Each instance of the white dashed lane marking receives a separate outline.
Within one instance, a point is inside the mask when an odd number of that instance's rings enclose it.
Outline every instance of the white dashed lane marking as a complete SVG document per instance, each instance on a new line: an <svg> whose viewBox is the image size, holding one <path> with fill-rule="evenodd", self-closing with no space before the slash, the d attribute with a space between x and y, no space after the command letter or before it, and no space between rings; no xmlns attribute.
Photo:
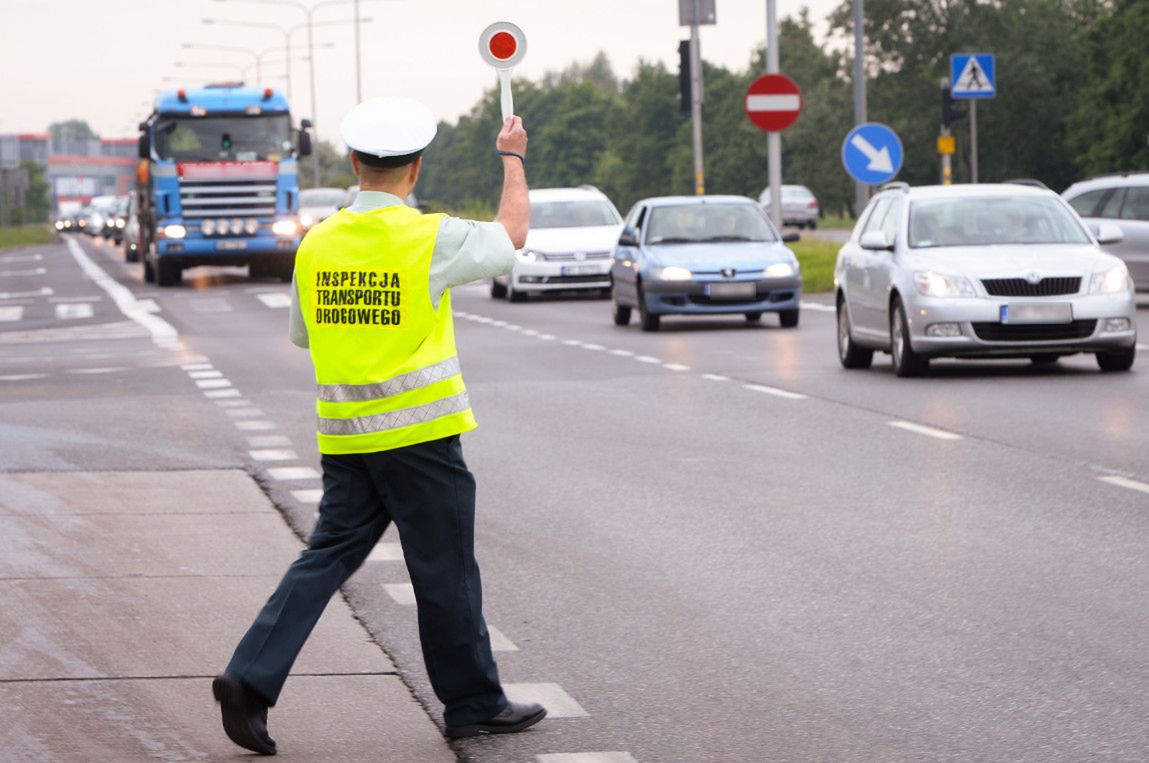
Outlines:
<svg viewBox="0 0 1149 763"><path fill-rule="evenodd" d="M1098 477L1098 479L1109 484L1131 490L1144 493L1149 494L1149 483L1142 482L1114 475Z"/></svg>
<svg viewBox="0 0 1149 763"><path fill-rule="evenodd" d="M397 584L383 584L383 589L397 604L404 605L415 605L416 601L412 585L409 583L399 583Z"/></svg>
<svg viewBox="0 0 1149 763"><path fill-rule="evenodd" d="M630 753L621 751L598 752L560 753L540 754L536 756L537 763L639 763Z"/></svg>
<svg viewBox="0 0 1149 763"><path fill-rule="evenodd" d="M374 547L367 557L367 561L404 561L401 545L398 543L385 542L387 543L380 543Z"/></svg>
<svg viewBox="0 0 1149 763"><path fill-rule="evenodd" d="M270 477L275 480L280 481L287 481L309 479L318 479L321 475L314 469L310 467L274 467L267 470Z"/></svg>
<svg viewBox="0 0 1149 763"><path fill-rule="evenodd" d="M729 381L730 377L722 375L709 373L705 373L701 375L703 379L711 381Z"/></svg>
<svg viewBox="0 0 1149 763"><path fill-rule="evenodd" d="M818 303L802 301L799 306L803 309L811 310L817 312L836 312L836 307L832 305L826 305Z"/></svg>
<svg viewBox="0 0 1149 763"><path fill-rule="evenodd" d="M0 277L36 276L46 274L47 270L44 268L31 268L33 269L17 270L8 270L0 271Z"/></svg>
<svg viewBox="0 0 1149 763"><path fill-rule="evenodd" d="M214 379L200 379L195 382L200 389L218 389L232 386L232 384L229 380L221 378L216 378Z"/></svg>
<svg viewBox="0 0 1149 763"><path fill-rule="evenodd" d="M256 295L259 300L266 306L273 309L286 308L290 307L292 301L290 294L280 293L261 293Z"/></svg>
<svg viewBox="0 0 1149 763"><path fill-rule="evenodd" d="M72 304L57 304L55 308L56 319L65 320L84 319L92 317L94 313L92 305L88 303L74 303Z"/></svg>
<svg viewBox="0 0 1149 763"><path fill-rule="evenodd" d="M196 371L209 370L213 369L213 365L210 363L191 363L187 364L181 365L181 369L187 371Z"/></svg>
<svg viewBox="0 0 1149 763"><path fill-rule="evenodd" d="M188 377L194 380L203 379L218 379L223 377L222 371L214 370L202 370L198 371L188 371Z"/></svg>
<svg viewBox="0 0 1149 763"><path fill-rule="evenodd" d="M260 435L247 438L250 446L254 448L265 448L290 446L291 442L287 436L279 435Z"/></svg>
<svg viewBox="0 0 1149 763"><path fill-rule="evenodd" d="M30 297L50 296L55 293L52 288L44 287L34 291L18 292L0 292L0 300L20 299Z"/></svg>
<svg viewBox="0 0 1149 763"><path fill-rule="evenodd" d="M34 380L47 378L47 374L13 374L11 375L0 375L0 381L9 381L13 382L22 381Z"/></svg>
<svg viewBox="0 0 1149 763"><path fill-rule="evenodd" d="M291 491L291 495L298 501L302 503L314 504L318 504L322 496L322 489L304 489Z"/></svg>
<svg viewBox="0 0 1149 763"><path fill-rule="evenodd" d="M255 461L283 461L298 460L298 456L293 450L285 449L256 449L248 452Z"/></svg>
<svg viewBox="0 0 1149 763"><path fill-rule="evenodd" d="M241 393L236 389L232 388L230 389L218 389L206 390L204 393L205 397L214 399L221 398L229 398L240 397Z"/></svg>
<svg viewBox="0 0 1149 763"><path fill-rule="evenodd" d="M0 322L13 322L21 320L24 310L24 306L4 306L0 308Z"/></svg>
<svg viewBox="0 0 1149 763"><path fill-rule="evenodd" d="M679 372L688 371L690 370L690 366L681 364L673 363L666 363L662 366L668 370Z"/></svg>
<svg viewBox="0 0 1149 763"><path fill-rule="evenodd" d="M645 355L638 355L633 358L639 362L651 364L661 364L662 360L656 357Z"/></svg>
<svg viewBox="0 0 1149 763"><path fill-rule="evenodd" d="M942 440L958 440L963 439L962 436L952 432L927 426L905 421L888 422L889 426Z"/></svg>
<svg viewBox="0 0 1149 763"><path fill-rule="evenodd" d="M263 411L257 408L250 407L248 408L232 408L227 411L228 415L237 418L257 418L265 415Z"/></svg>
<svg viewBox="0 0 1149 763"><path fill-rule="evenodd" d="M808 399L806 395L768 386L755 384L744 384L742 388L752 391L771 395L787 399L798 400Z"/></svg>
<svg viewBox="0 0 1149 763"><path fill-rule="evenodd" d="M34 254L7 255L0 257L0 263L34 262L41 261L43 258L43 254L39 253Z"/></svg>
<svg viewBox="0 0 1149 763"><path fill-rule="evenodd" d="M234 422L236 428L242 431L266 431L276 429L277 427L274 422L265 420L251 420L247 421L238 421Z"/></svg>
<svg viewBox="0 0 1149 763"><path fill-rule="evenodd" d="M537 702L546 707L548 717L552 718L575 717L588 717L589 715L561 686L555 683L512 683L503 685L504 692L511 702Z"/></svg>
<svg viewBox="0 0 1149 763"><path fill-rule="evenodd" d="M500 652L519 651L518 647L500 631L496 628L488 624L487 627L492 651Z"/></svg>

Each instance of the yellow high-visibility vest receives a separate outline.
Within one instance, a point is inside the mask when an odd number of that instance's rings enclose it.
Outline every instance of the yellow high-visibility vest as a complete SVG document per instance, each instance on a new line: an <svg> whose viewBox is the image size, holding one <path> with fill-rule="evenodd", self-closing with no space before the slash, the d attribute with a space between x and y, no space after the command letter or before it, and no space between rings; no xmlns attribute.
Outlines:
<svg viewBox="0 0 1149 763"><path fill-rule="evenodd" d="M394 205L359 214L343 210L314 227L303 240L296 257L295 274L301 311L306 325L318 389L318 443L321 454L343 454L382 451L438 439L474 429L476 425L462 377L455 344L449 291L444 293L436 310L428 286L430 264L442 215L425 215L405 205Z"/></svg>

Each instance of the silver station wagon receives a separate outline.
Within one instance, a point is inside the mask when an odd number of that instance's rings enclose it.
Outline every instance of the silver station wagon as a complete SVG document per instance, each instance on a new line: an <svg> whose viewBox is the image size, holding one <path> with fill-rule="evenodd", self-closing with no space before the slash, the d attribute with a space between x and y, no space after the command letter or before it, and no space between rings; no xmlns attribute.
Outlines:
<svg viewBox="0 0 1149 763"><path fill-rule="evenodd" d="M1102 371L1124 371L1133 365L1136 350L1135 303L1132 281L1125 263L1100 249L1100 245L1121 240L1121 229L1106 222L1091 230L1059 196L1045 189L1018 184L910 187L899 183L886 187L871 200L837 258L835 274L838 324L837 340L840 362L847 368L869 368L874 351L890 352L898 377L925 374L932 357L1028 358L1036 363L1052 363L1062 356L1082 352L1094 353Z"/></svg>

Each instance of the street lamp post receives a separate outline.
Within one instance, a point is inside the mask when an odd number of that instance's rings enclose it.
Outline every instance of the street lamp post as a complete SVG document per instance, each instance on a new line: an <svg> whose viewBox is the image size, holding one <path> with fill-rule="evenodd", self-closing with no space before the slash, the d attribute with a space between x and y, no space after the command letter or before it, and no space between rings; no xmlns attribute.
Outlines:
<svg viewBox="0 0 1149 763"><path fill-rule="evenodd" d="M233 52L237 52L252 56L256 67L256 76L257 82L262 82L262 74L260 62L260 56L249 49L241 47L190 43L183 43L182 47L186 49L212 50Z"/></svg>
<svg viewBox="0 0 1149 763"><path fill-rule="evenodd" d="M196 61L179 61L172 65L178 68L228 68L239 73L240 78L242 79L244 68L232 62Z"/></svg>

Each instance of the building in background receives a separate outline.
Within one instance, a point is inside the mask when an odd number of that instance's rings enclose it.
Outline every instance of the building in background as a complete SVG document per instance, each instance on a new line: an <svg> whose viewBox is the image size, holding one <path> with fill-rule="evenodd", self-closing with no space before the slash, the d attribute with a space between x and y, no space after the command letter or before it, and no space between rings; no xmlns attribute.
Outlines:
<svg viewBox="0 0 1149 763"><path fill-rule="evenodd" d="M43 167L48 184L52 209L71 208L86 204L96 195L126 195L134 184L136 138L126 138L94 140L66 140L54 145L50 134L20 134L0 135L0 186L9 181L12 186L8 195L0 194L0 203L6 208L22 208L22 189L27 187L27 176L21 168L21 162L32 162Z"/></svg>

